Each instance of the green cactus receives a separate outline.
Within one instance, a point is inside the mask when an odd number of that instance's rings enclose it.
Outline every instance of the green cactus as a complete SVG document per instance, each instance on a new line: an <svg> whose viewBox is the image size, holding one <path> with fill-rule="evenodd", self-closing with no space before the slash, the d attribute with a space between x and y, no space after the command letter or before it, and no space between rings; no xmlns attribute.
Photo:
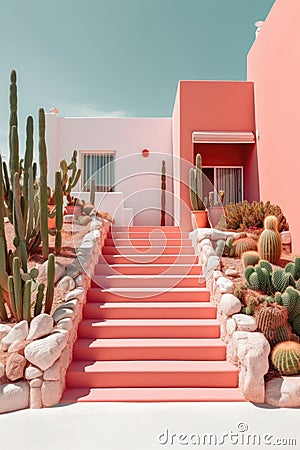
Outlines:
<svg viewBox="0 0 300 450"><path fill-rule="evenodd" d="M300 344L296 342L290 341L285 341L287 342L282 342L276 345L273 349L271 355L271 359L273 364L278 370L282 375L296 375L300 373Z"/></svg>
<svg viewBox="0 0 300 450"><path fill-rule="evenodd" d="M61 173L62 172L58 171L55 174L55 190L54 194L55 204L56 205L55 210L56 225L55 238L55 250L56 254L59 254L61 250L61 232L63 225L63 191L61 183Z"/></svg>
<svg viewBox="0 0 300 450"><path fill-rule="evenodd" d="M9 320L8 319L7 311L5 305L6 302L5 301L3 293L3 289L1 285L0 286L0 320L5 321Z"/></svg>
<svg viewBox="0 0 300 450"><path fill-rule="evenodd" d="M40 226L42 246L42 252L44 260L48 259L49 250L48 227L48 210L47 187L47 151L45 137L45 114L42 108L39 111L39 153L40 175L39 195L40 205Z"/></svg>
<svg viewBox="0 0 300 450"><path fill-rule="evenodd" d="M295 281L298 281L300 278L300 257L296 257L294 261L289 263L285 266L285 272L290 273L293 277Z"/></svg>
<svg viewBox="0 0 300 450"><path fill-rule="evenodd" d="M260 257L276 265L281 257L282 247L281 237L278 231L278 219L274 216L267 216L264 221L264 230L261 234L259 240L258 245Z"/></svg>
<svg viewBox="0 0 300 450"><path fill-rule="evenodd" d="M272 346L276 343L276 330L281 327L287 324L288 317L288 313L285 307L282 306L275 303L271 304L263 303L257 311L256 310L255 316L257 324L257 330L263 333Z"/></svg>
<svg viewBox="0 0 300 450"><path fill-rule="evenodd" d="M242 254L247 251L256 251L257 249L257 244L253 239L249 238L245 237L247 238L242 238L238 239L233 243L235 255L236 256L240 258L241 258Z"/></svg>
<svg viewBox="0 0 300 450"><path fill-rule="evenodd" d="M274 288L275 291L283 293L289 285L295 287L295 283L293 278L291 274L286 272L285 271L281 269L276 269L278 270L275 270L272 276L272 280Z"/></svg>
<svg viewBox="0 0 300 450"><path fill-rule="evenodd" d="M36 298L34 309L34 315L35 317L40 314L41 314L42 310L44 295L45 284L43 283L39 283Z"/></svg>
<svg viewBox="0 0 300 450"><path fill-rule="evenodd" d="M67 198L70 197L71 191L76 185L78 182L81 175L81 169L77 169L77 150L74 150L69 166L65 160L60 161L61 176L63 193ZM68 171L71 171L71 174L69 175Z"/></svg>
<svg viewBox="0 0 300 450"><path fill-rule="evenodd" d="M256 251L247 251L242 253L242 259L244 267L245 268L249 266L254 266L259 263L260 258L258 252Z"/></svg>
<svg viewBox="0 0 300 450"><path fill-rule="evenodd" d="M203 195L202 172L202 159L200 154L198 153L196 157L196 166L190 169L190 199L192 207L194 211L203 210L203 212L206 208L206 199L203 199Z"/></svg>
<svg viewBox="0 0 300 450"><path fill-rule="evenodd" d="M44 310L46 314L50 314L52 308L54 293L55 268L55 259L54 254L50 253L48 258L47 275L47 285L46 294L45 305Z"/></svg>

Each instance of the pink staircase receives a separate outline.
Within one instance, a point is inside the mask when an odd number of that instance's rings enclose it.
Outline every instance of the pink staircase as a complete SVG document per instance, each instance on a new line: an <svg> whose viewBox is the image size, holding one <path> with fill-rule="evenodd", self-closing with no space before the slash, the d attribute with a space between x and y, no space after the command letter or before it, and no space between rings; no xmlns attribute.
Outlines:
<svg viewBox="0 0 300 450"><path fill-rule="evenodd" d="M61 402L88 401L157 401L245 401L238 388L238 369L226 361L226 347L220 339L220 328L216 318L216 309L210 302L210 294L205 285L205 280L200 277L201 268L197 263L188 233L181 233L178 227L114 227L106 240L102 255L96 268L78 332L78 338L74 348L74 358L67 372L67 387Z"/></svg>

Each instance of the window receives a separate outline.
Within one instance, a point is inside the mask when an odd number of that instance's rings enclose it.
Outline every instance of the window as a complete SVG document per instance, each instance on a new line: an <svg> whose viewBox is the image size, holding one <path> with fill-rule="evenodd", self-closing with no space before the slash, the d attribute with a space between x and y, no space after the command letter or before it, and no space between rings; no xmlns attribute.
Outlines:
<svg viewBox="0 0 300 450"><path fill-rule="evenodd" d="M218 192L220 190L225 190L225 197L224 204L227 204L231 202L237 203L243 200L243 167L203 167L203 174L205 175L203 179L203 195L208 197L208 193L214 189Z"/></svg>
<svg viewBox="0 0 300 450"><path fill-rule="evenodd" d="M95 187L97 192L113 192L115 183L115 152L82 152L82 169L83 177L82 175L83 190L88 191L90 190L91 182L93 178L95 182Z"/></svg>

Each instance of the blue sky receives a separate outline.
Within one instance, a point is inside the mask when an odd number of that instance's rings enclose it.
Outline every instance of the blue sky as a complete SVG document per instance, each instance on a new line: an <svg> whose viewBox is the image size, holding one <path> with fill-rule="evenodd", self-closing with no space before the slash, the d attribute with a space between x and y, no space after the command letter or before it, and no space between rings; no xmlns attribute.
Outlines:
<svg viewBox="0 0 300 450"><path fill-rule="evenodd" d="M246 78L246 56L253 42L255 34L255 21L265 18L275 0L79 0L15 0L11 2L0 0L0 147L4 153L7 145L8 101L8 88L10 69L16 68L18 75L20 123L20 133L22 138L26 115L30 114L37 118L38 108L42 106L47 112L52 107L58 107L61 116L171 116L178 79L211 79L242 80Z"/></svg>

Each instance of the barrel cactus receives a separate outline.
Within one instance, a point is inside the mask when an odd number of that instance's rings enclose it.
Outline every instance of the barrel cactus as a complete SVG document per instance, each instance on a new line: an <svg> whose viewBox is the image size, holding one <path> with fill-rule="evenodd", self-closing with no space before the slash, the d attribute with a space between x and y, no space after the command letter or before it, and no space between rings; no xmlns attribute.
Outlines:
<svg viewBox="0 0 300 450"><path fill-rule="evenodd" d="M296 342L292 341L286 341L277 344L273 349L271 355L271 359L273 364L278 370L282 375L296 375L300 373L300 344Z"/></svg>
<svg viewBox="0 0 300 450"><path fill-rule="evenodd" d="M246 238L237 239L233 244L235 255L236 256L240 258L244 252L251 251L257 251L257 244L255 240L251 238L245 237Z"/></svg>
<svg viewBox="0 0 300 450"><path fill-rule="evenodd" d="M276 330L281 327L287 324L288 318L288 312L286 308L276 303L271 304L263 303L257 311L256 310L255 316L257 324L257 330L263 333L272 346L276 343L277 336L276 335Z"/></svg>
<svg viewBox="0 0 300 450"><path fill-rule="evenodd" d="M242 258L243 264L245 268L249 266L254 266L258 263L260 259L259 255L257 251L247 251L242 254Z"/></svg>
<svg viewBox="0 0 300 450"><path fill-rule="evenodd" d="M264 221L264 231L261 233L258 244L258 250L261 258L266 260L276 265L281 257L282 247L281 237L278 231L278 219L274 216L267 216Z"/></svg>

